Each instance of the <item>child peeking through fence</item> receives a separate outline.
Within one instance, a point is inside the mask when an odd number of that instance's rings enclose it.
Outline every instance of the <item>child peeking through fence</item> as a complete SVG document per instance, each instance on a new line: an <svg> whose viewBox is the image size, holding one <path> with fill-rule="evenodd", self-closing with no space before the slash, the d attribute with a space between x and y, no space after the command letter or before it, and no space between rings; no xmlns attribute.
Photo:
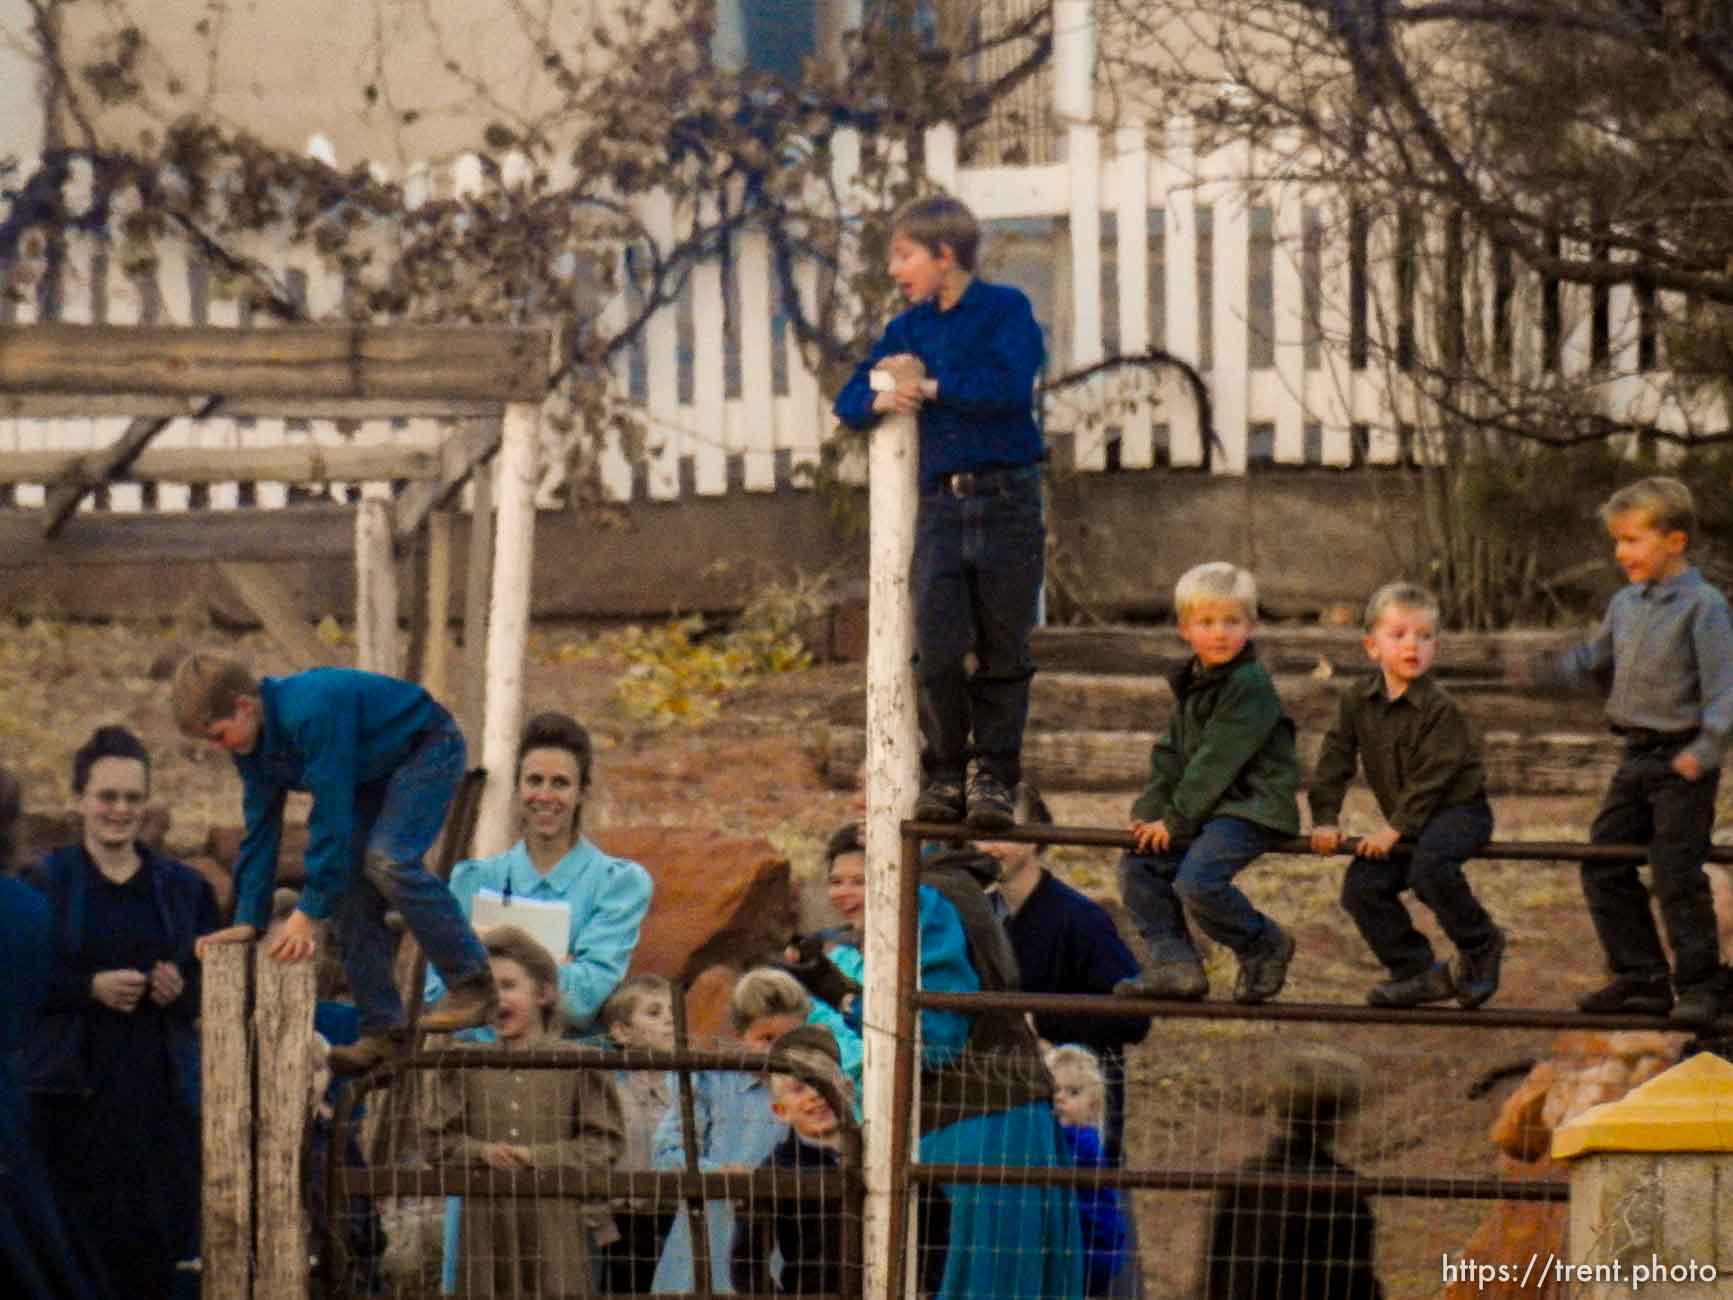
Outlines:
<svg viewBox="0 0 1733 1300"><path fill-rule="evenodd" d="M420 686L392 678L345 668L319 668L285 677L257 679L244 663L218 654L195 653L181 663L172 683L172 709L180 731L230 752L243 782L246 829L235 868L236 924L198 940L199 956L212 944L252 941L268 921L285 804L291 790L313 795L306 860L307 882L294 912L266 939L265 952L280 963L304 962L316 951L321 924L328 920L341 953L362 1029L357 1043L331 1050L332 1070L357 1074L383 1062L405 1047L406 1013L391 968L394 943L385 924L386 911L396 908L450 992L419 1021L424 1032L450 1032L484 1024L492 1014L494 993L486 954L448 887L426 869L421 860L437 835L465 767L465 739L448 712Z"/></svg>
<svg viewBox="0 0 1733 1300"><path fill-rule="evenodd" d="M1067 1044L1048 1050L1043 1057L1053 1080L1055 1114L1066 1149L1077 1168L1111 1168L1113 1163L1104 1146L1103 1128L1106 1112L1106 1081L1100 1058L1085 1045ZM1117 1189L1108 1186L1077 1188L1077 1205L1085 1258L1085 1295L1106 1295L1126 1261L1129 1230Z"/></svg>
<svg viewBox="0 0 1733 1300"><path fill-rule="evenodd" d="M840 1193L845 1120L839 1116L831 1097L852 1112L851 1087L841 1067L838 1043L827 1028L808 1023L782 1034L770 1046L771 1053L800 1066L805 1074L774 1073L770 1080L770 1113L789 1130L764 1161L767 1167L806 1175L799 1195L779 1194L748 1209L736 1234L733 1279L737 1293L762 1294L774 1289L790 1295L853 1294L860 1290L859 1258L845 1259L844 1202L821 1197ZM773 1288L766 1272L772 1244L781 1257L780 1285ZM844 1269L857 1270L850 1287L844 1284ZM829 1090L814 1084L822 1078Z"/></svg>
<svg viewBox="0 0 1733 1300"><path fill-rule="evenodd" d="M485 944L498 993L492 1044L470 1044L477 1066L442 1071L437 1081L429 1115L436 1156L442 1163L479 1165L506 1174L542 1175L612 1170L625 1147L625 1125L619 1098L606 1070L574 1068L540 1069L488 1068L490 1056L531 1050L578 1053L579 1047L560 1039L557 970L553 957L525 931L512 926L488 930ZM557 1197L526 1198L469 1196L464 1199L454 1280L463 1295L567 1297L592 1295L592 1246L604 1246L615 1236L605 1197L584 1201L576 1217L569 1200Z"/></svg>

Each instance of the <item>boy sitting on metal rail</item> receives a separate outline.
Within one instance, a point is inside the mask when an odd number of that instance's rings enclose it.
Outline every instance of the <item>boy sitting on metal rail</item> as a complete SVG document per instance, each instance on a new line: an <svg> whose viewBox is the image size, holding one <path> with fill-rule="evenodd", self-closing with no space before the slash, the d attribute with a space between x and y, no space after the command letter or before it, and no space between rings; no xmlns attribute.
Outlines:
<svg viewBox="0 0 1733 1300"><path fill-rule="evenodd" d="M924 785L913 813L918 821L967 823L983 831L1011 827L1033 666L1028 648L1043 580L1044 534L1040 462L1046 457L1033 410L1033 387L1045 357L1042 337L1028 298L1016 287L989 283L974 276L979 224L966 206L947 195L915 199L894 214L887 270L912 306L893 320L836 398L835 415L854 430L870 430L885 413L916 415L919 431L919 497L911 578ZM964 778L971 755L976 765L965 796ZM972 674L965 663L971 650L977 661Z"/></svg>
<svg viewBox="0 0 1733 1300"><path fill-rule="evenodd" d="M1591 843L1646 843L1656 896L1674 955L1672 977L1637 866L1627 863L1584 861L1579 869L1588 909L1614 979L1577 1002L1583 1012L1671 1013L1674 1019L1690 1024L1713 1023L1730 999L1727 971L1721 966L1711 888L1702 866L1710 847L1720 766L1733 726L1733 623L1726 598L1690 562L1686 553L1697 526L1692 492L1678 479L1651 476L1616 491L1598 510L1613 542L1615 560L1631 583L1614 595L1597 635L1563 655L1538 655L1513 671L1545 689L1600 686L1611 676L1605 716L1625 746L1590 834Z"/></svg>
<svg viewBox="0 0 1733 1300"><path fill-rule="evenodd" d="M1313 819L1312 847L1317 853L1336 853L1345 839L1335 823L1359 761L1387 823L1376 833L1360 837L1343 880L1341 902L1391 977L1370 989L1366 1002L1378 1007L1411 1007L1455 998L1465 1009L1483 1005L1497 990L1505 938L1471 891L1461 866L1491 839L1493 824L1478 739L1461 708L1430 676L1437 649L1438 603L1429 591L1407 582L1392 582L1376 591L1365 608L1365 652L1380 671L1343 691L1335 720L1326 736L1308 790ZM1432 944L1414 925L1400 895L1409 888L1433 912L1458 953L1449 968L1435 960ZM1390 860L1391 850L1403 839L1413 843L1407 862Z"/></svg>
<svg viewBox="0 0 1733 1300"><path fill-rule="evenodd" d="M361 1021L361 1039L331 1052L331 1067L337 1073L360 1073L382 1063L406 1048L406 1012L391 971L394 943L385 924L386 909L396 907L451 993L419 1021L425 1032L450 1032L488 1023L496 999L487 954L448 888L421 861L436 837L465 768L465 740L448 712L419 685L347 668L319 668L280 678L256 679L245 664L218 654L197 653L182 661L172 683L172 709L179 730L230 752L243 782L246 829L235 868L236 924L198 940L199 955L212 944L251 942L268 922L285 801L291 790L313 794L306 859L307 881L296 909L266 941L267 956L290 965L314 956L320 923L330 920Z"/></svg>
<svg viewBox="0 0 1733 1300"><path fill-rule="evenodd" d="M1137 848L1119 861L1123 900L1150 949L1151 966L1114 986L1116 994L1198 1000L1208 991L1207 976L1187 929L1185 910L1209 937L1233 950L1240 964L1233 1000L1243 1004L1261 1004L1280 993L1296 943L1274 920L1256 909L1232 880L1273 844L1298 833L1297 791L1299 778L1294 725L1284 712L1270 676L1258 661L1251 640L1257 617L1257 588L1252 574L1229 563L1213 561L1187 570L1175 587L1179 632L1194 653L1169 679L1175 702L1168 732L1152 747L1150 780L1133 805L1130 828Z"/></svg>

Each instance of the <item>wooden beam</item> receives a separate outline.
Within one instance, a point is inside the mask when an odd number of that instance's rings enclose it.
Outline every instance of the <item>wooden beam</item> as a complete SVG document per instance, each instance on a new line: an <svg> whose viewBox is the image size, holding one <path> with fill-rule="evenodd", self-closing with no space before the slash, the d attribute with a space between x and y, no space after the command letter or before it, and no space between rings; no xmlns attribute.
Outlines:
<svg viewBox="0 0 1733 1300"><path fill-rule="evenodd" d="M113 444L85 458L90 474L91 482L65 481L56 483L46 502L43 527L44 536L53 539L90 491L120 476L154 438L173 421L157 417L136 417ZM211 398L203 402L191 418L202 422L222 406L221 398Z"/></svg>
<svg viewBox="0 0 1733 1300"><path fill-rule="evenodd" d="M111 394L120 392L172 396L243 396L313 399L320 398L418 399L427 397L541 402L549 382L549 334L545 329L429 326L288 326L247 330L216 327L56 325L0 326L0 391Z"/></svg>
<svg viewBox="0 0 1733 1300"><path fill-rule="evenodd" d="M110 481L192 483L251 481L298 483L356 482L390 480L441 481L448 461L442 448L423 445L354 445L322 446L300 444L250 448L148 448L122 470L105 477L100 453L76 454L62 451L0 452L0 484L33 483L78 484L94 488Z"/></svg>
<svg viewBox="0 0 1733 1300"><path fill-rule="evenodd" d="M368 671L396 677L400 671L397 576L391 525L391 501L371 497L361 502L356 517L355 537L357 666Z"/></svg>
<svg viewBox="0 0 1733 1300"><path fill-rule="evenodd" d="M494 400L446 398L431 395L385 399L306 396L235 396L225 399L225 418L292 419L319 419L354 421L424 418L459 420L497 417L503 405ZM192 415L204 397L190 398L123 391L95 394L58 392L13 392L0 390L0 419L129 418L139 416L180 417Z"/></svg>
<svg viewBox="0 0 1733 1300"><path fill-rule="evenodd" d="M539 479L540 403L523 402L508 405L504 414L501 452L495 467L495 562L486 645L486 681L482 733L482 765L488 773L477 824L476 851L485 856L504 852L512 843L513 762L522 722L536 512L535 495Z"/></svg>
<svg viewBox="0 0 1733 1300"><path fill-rule="evenodd" d="M446 702L449 690L450 607L452 558L453 514L444 509L431 512L427 522L425 607L426 611L423 655L420 666L422 684L435 698Z"/></svg>
<svg viewBox="0 0 1733 1300"><path fill-rule="evenodd" d="M306 615L276 568L271 565L222 561L215 566L234 592L258 617L265 630L288 657L297 671L336 663L332 650L310 626Z"/></svg>
<svg viewBox="0 0 1733 1300"><path fill-rule="evenodd" d="M473 755L480 753L486 690L486 647L488 639L488 599L491 588L494 550L493 505L494 468L484 463L475 470L468 554L463 622L464 672L461 721Z"/></svg>
<svg viewBox="0 0 1733 1300"><path fill-rule="evenodd" d="M434 481L418 481L410 484L398 498L396 518L397 537L402 540L416 533L432 511L446 504L451 497L497 450L501 436L501 420L497 417L472 421L448 437L440 448L440 470Z"/></svg>
<svg viewBox="0 0 1733 1300"><path fill-rule="evenodd" d="M152 514L82 513L54 540L43 539L36 512L0 511L0 568L25 568L53 564L213 563L218 561L265 562L347 559L352 554L355 510L351 507L327 505L298 505L278 510L245 510Z"/></svg>

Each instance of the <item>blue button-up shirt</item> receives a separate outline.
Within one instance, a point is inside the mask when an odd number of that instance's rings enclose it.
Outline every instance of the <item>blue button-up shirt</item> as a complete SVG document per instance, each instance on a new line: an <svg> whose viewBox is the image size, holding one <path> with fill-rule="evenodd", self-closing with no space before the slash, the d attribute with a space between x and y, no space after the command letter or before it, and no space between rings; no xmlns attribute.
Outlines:
<svg viewBox="0 0 1733 1300"><path fill-rule="evenodd" d="M501 855L458 863L449 884L465 916L472 918L475 896L485 888L510 898L565 903L571 910L568 944L558 971L561 1008L575 1030L589 1029L603 1004L627 973L652 896L652 881L647 871L637 863L605 854L583 836L545 876L538 871L523 840ZM427 988L430 1001L442 994L445 986L430 968Z"/></svg>
<svg viewBox="0 0 1733 1300"><path fill-rule="evenodd" d="M1026 466L1042 460L1043 448L1033 411L1033 387L1045 357L1044 344L1028 298L1017 288L974 279L951 309L941 310L933 299L918 304L895 317L835 400L834 412L844 424L863 431L878 422L869 375L880 360L899 353L918 356L937 385L937 396L923 404L919 413L921 483L924 487L950 472Z"/></svg>
<svg viewBox="0 0 1733 1300"><path fill-rule="evenodd" d="M307 878L298 907L313 919L325 919L358 872L352 844L358 789L385 781L404 762L421 736L449 715L420 685L348 668L320 668L281 678L260 681L261 727L252 753L234 756L242 780L246 829L235 868L236 922L262 929L268 920L286 798L290 791L307 791L313 798L305 863Z"/></svg>
<svg viewBox="0 0 1733 1300"><path fill-rule="evenodd" d="M1612 726L1666 732L1700 731L1698 737L1682 750L1708 769L1719 766L1733 726L1733 621L1726 598L1692 566L1661 581L1628 585L1614 596L1596 636L1562 655L1538 657L1531 666L1538 686L1577 688L1602 684L1611 675L1605 713Z"/></svg>

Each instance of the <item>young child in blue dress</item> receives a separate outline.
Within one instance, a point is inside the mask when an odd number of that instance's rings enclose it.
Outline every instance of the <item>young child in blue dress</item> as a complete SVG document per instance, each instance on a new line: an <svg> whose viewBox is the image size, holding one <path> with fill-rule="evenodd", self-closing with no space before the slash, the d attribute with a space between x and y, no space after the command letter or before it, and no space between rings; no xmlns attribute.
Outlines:
<svg viewBox="0 0 1733 1300"><path fill-rule="evenodd" d="M1113 1168L1103 1142L1102 1126L1105 1115L1105 1077L1099 1060L1090 1049L1074 1043L1049 1049L1044 1058L1054 1081L1053 1107L1067 1151L1076 1168ZM1126 1260L1128 1227L1116 1187L1078 1187L1077 1202L1085 1256L1085 1292L1090 1296L1107 1295Z"/></svg>

